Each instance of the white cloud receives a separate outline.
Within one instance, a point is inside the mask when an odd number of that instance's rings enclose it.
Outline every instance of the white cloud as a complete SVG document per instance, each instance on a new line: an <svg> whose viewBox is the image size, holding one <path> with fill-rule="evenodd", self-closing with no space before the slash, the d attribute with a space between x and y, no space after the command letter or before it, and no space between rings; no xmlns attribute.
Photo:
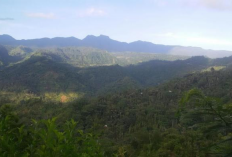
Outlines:
<svg viewBox="0 0 232 157"><path fill-rule="evenodd" d="M197 7L202 7L210 9L223 10L232 10L232 1L230 0L177 0L179 1L183 4L188 6Z"/></svg>
<svg viewBox="0 0 232 157"><path fill-rule="evenodd" d="M26 14L28 17L37 18L51 19L53 19L55 18L55 14L53 13L28 13Z"/></svg>
<svg viewBox="0 0 232 157"><path fill-rule="evenodd" d="M199 5L201 5L205 7L216 9L224 9L222 10L227 9L232 9L232 1L230 0L199 0Z"/></svg>
<svg viewBox="0 0 232 157"><path fill-rule="evenodd" d="M83 11L81 11L78 15L81 17L94 17L105 16L106 14L106 12L104 10L92 7L87 9Z"/></svg>
<svg viewBox="0 0 232 157"><path fill-rule="evenodd" d="M223 11L228 10L232 11L232 0L145 0L152 3L158 6L162 7L169 5L182 5L184 7L188 6L186 7L200 8L204 8L218 10Z"/></svg>

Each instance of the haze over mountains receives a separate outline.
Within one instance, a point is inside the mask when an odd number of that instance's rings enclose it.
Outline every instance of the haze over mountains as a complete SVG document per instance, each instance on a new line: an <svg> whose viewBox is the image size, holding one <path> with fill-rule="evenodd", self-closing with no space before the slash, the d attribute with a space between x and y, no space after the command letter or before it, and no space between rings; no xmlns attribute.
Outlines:
<svg viewBox="0 0 232 157"><path fill-rule="evenodd" d="M0 157L232 157L232 19L232 0L123 0L24 0L0 0Z"/></svg>
<svg viewBox="0 0 232 157"><path fill-rule="evenodd" d="M218 50L208 50L197 47L193 47L175 46L164 45L154 44L150 42L141 41L137 41L129 43L117 41L112 39L107 36L103 35L97 36L89 35L85 38L81 40L77 38L73 37L69 37L65 38L63 37L49 38L34 39L22 40L17 40L12 37L8 35L0 35L0 44L5 45L19 46L20 45L26 46L41 47L39 48L48 47L58 47L77 46L81 46L98 48L104 50L106 50L110 52L124 52L128 51L133 52L156 53L167 54L177 55L190 56L197 56L202 55L213 58L224 57L232 55L232 51Z"/></svg>
<svg viewBox="0 0 232 157"><path fill-rule="evenodd" d="M13 107L12 111L16 112L20 123L24 124L28 128L32 127L31 119L40 120L48 125L52 120L44 120L57 116L58 126L65 127L65 121L70 118L78 122L78 129L98 135L100 133L97 146L105 151L100 156L112 156L118 153L123 145L128 156L165 156L173 155L186 157L199 154L205 156L210 152L227 156L231 153L232 137L231 139L232 121L231 117L232 111L231 105L232 99L231 82L232 70L232 56L228 57L212 59L202 55L214 57L231 55L230 51L205 50L201 48L193 47L157 45L152 43L140 41L129 43L115 41L106 36L88 36L82 40L73 37L67 38L48 38L25 40L17 40L8 35L1 35L0 40L0 115L8 108ZM0 154L20 151L16 150L8 151L9 147L21 148L21 142L8 143L3 150L2 146L8 137L22 137L11 133L22 128L16 125L7 131L3 129L8 127L0 127L0 133L5 138L0 138ZM26 141L24 151L28 151L30 146L35 143L39 145L32 149L37 150L40 146L45 146L43 142L30 142L31 137L25 136L22 141ZM198 106L189 105L191 96L200 96L198 100L191 102ZM206 131L214 127L215 132L210 137ZM0 117L0 126L4 123L8 115ZM227 127L218 117L226 120ZM173 146L179 149L168 148L166 144ZM73 156L82 156L75 152ZM51 155L55 156L70 156L68 155ZM47 152L54 152L53 148ZM201 55L192 57L190 55ZM208 95L203 95L201 91ZM51 133L52 139L55 137ZM62 142L53 146L62 144ZM59 135L67 135L63 133ZM32 135L34 137L41 137Z"/></svg>
<svg viewBox="0 0 232 157"><path fill-rule="evenodd" d="M126 58L130 57L134 60L130 62L117 58L109 53L95 48L79 47L46 48L33 50L33 48L20 46L16 47L11 46L0 46L0 74L0 91L4 92L23 93L33 93L37 95L45 95L48 93L54 93L58 94L63 93L69 94L71 93L91 95L97 95L113 93L128 90L156 86L174 78L183 77L184 75L202 71L207 71L213 67L216 69L222 69L231 66L232 61L232 57L230 57L219 59L211 59L200 56L187 59L182 57L176 58L170 55L159 56L154 57L162 57L151 61L139 63L136 55L127 54L126 56L119 56ZM137 61L137 65L127 65L132 63ZM149 61L145 58L141 58L140 60ZM151 55L147 54L149 57L153 57ZM125 64L128 66L119 66ZM67 96L67 100L71 97ZM145 57L140 55L138 57Z"/></svg>

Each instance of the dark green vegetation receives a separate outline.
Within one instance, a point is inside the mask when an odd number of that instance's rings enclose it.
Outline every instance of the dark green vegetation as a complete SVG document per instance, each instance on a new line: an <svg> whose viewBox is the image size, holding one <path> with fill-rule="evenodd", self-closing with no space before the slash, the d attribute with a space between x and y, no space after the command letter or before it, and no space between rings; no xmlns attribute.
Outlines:
<svg viewBox="0 0 232 157"><path fill-rule="evenodd" d="M1 47L0 56L2 62L0 74L0 155L5 156L109 156L129 157L134 156L147 157L187 157L206 156L211 157L232 156L232 133L232 104L232 65L232 58L212 59L201 57L194 57L184 60L167 61L155 60L134 65L124 66L107 64L119 59L103 51L91 48L78 48L70 47L41 49L24 47ZM134 62L132 57L126 53L123 59L130 57L129 62ZM92 65L105 65L109 66L98 66L92 67Z"/></svg>
<svg viewBox="0 0 232 157"><path fill-rule="evenodd" d="M76 67L102 66L107 65L113 65L118 64L123 66L132 64L136 64L141 62L153 60L164 60L171 61L180 59L181 60L186 59L189 57L171 55L165 54L160 54L138 53L133 52L123 53L108 53L107 51L94 48L86 47L68 47L52 48L54 47L46 48L27 47L23 46L0 46L0 60L2 61L2 65L6 65L23 61L27 59L32 56L45 56L50 59L56 62L70 64Z"/></svg>
<svg viewBox="0 0 232 157"><path fill-rule="evenodd" d="M131 65L123 67L118 65L106 66L90 67L80 68L75 65L83 66L86 65L98 65L108 64L112 61L117 61L117 58L115 58L106 52L90 48L60 48L37 50L34 52L33 48L21 47L14 48L10 47L7 47L9 54L3 46L2 56L6 56L4 61L7 65L2 67L0 78L0 89L2 93L7 92L6 96L12 94L14 95L20 93L30 94L40 98L53 97L55 92L58 100L60 100L63 95L65 100L69 99L70 100L78 95L81 96L84 94L91 95L101 95L133 89L154 86L174 78L183 76L186 74L207 69L213 66L218 66L223 67L230 66L231 58L216 59L214 60L203 57L195 57L185 60L168 61L156 60L145 62L135 65ZM24 58L17 62L9 62L14 59L14 56Z"/></svg>
<svg viewBox="0 0 232 157"><path fill-rule="evenodd" d="M61 129L67 119L73 119L78 122L77 129L82 130L86 134L91 133L99 136L98 140L90 139L94 149L92 153L101 152L96 148L100 147L104 156L112 156L116 154L119 156L179 156L187 157L192 156L230 156L232 148L231 147L231 125L232 121L231 117L232 111L231 105L232 95L231 87L232 70L228 67L227 69L216 71L212 68L210 72L197 73L188 75L181 79L173 80L157 87L141 90L136 89L116 94L111 94L94 98L84 97L80 99L66 104L46 102L39 98L35 98L23 101L16 105L12 104L12 106L19 117L19 121L25 124L25 130L34 128L29 126L32 124L31 119L48 119L53 117L57 117L56 123ZM42 149L40 147L44 141L38 137L34 139L41 141L32 150ZM1 97L1 104L11 103L11 101ZM52 147L63 147L62 142L52 145ZM48 148L46 153L51 153ZM24 144L25 150L28 144ZM65 135L67 131L62 131ZM30 135L24 138L30 138ZM47 128L41 127L42 130ZM47 123L52 121L44 121ZM93 143L97 141L100 143ZM82 146L84 148L89 146ZM199 90L193 89L198 88Z"/></svg>
<svg viewBox="0 0 232 157"><path fill-rule="evenodd" d="M81 67L109 65L111 65L115 64L119 62L116 58L107 52L105 51L93 48L80 47L76 47L54 48L50 48L42 49L31 47L17 46L19 47L9 46L1 46L0 56L4 54L1 53L8 53L8 57L5 56L5 57L7 61L5 65L12 63L22 62L22 61L26 60L32 56L44 56L56 62L70 64L74 66Z"/></svg>
<svg viewBox="0 0 232 157"><path fill-rule="evenodd" d="M8 63L10 59L10 57L7 50L5 49L6 48L0 45L0 67L4 66L4 65L8 64Z"/></svg>
<svg viewBox="0 0 232 157"><path fill-rule="evenodd" d="M148 54L149 58L144 54L139 56L135 53L131 53L119 58L105 51L92 48L77 47L51 48L41 49L30 47L32 48L21 46L17 47L9 46L1 46L0 53L2 63L1 65L0 86L1 92L10 92L36 94L36 96L45 97L46 94L50 97L56 93L60 96L64 95L70 97L74 92L80 95L84 93L91 95L103 94L107 92L111 92L120 91L142 87L146 85L150 85L148 81L154 81L151 85L154 85L175 76L158 74L161 69L162 71L162 63L169 67L171 62L153 61L157 65L157 70L152 70L154 65L148 65L147 68L142 64L134 66L122 67L117 64L123 65L134 64L143 61L154 59L171 60L179 59L184 59L184 57L177 56ZM143 72L145 68L146 68L145 74L135 75L136 70L142 70L139 73ZM157 75L157 73L160 78L156 80L151 78ZM176 61L180 64L187 64L181 61ZM124 60L129 56L132 60ZM186 73L181 71L177 75ZM143 76L148 77L143 80L141 80ZM191 70L200 69L195 67ZM88 67L90 66L100 66L98 67ZM87 67L85 68L79 68L81 67ZM177 72L178 69L174 70Z"/></svg>
<svg viewBox="0 0 232 157"><path fill-rule="evenodd" d="M190 57L183 56L173 55L154 53L145 53L127 52L115 52L111 54L117 58L117 59L121 61L121 65L126 65L135 64L152 60L164 60L168 61L183 60L190 58Z"/></svg>
<svg viewBox="0 0 232 157"><path fill-rule="evenodd" d="M57 157L66 156L64 157L85 156L102 156L103 154L101 151L96 137L89 133L85 133L81 130L76 129L77 124L74 120L68 121L64 124L63 128L58 129L55 123L55 118L48 120L37 121L33 120L30 126L25 126L20 123L18 118L11 110L10 106L2 106L0 112L0 151L1 157L27 157L31 156L36 157Z"/></svg>

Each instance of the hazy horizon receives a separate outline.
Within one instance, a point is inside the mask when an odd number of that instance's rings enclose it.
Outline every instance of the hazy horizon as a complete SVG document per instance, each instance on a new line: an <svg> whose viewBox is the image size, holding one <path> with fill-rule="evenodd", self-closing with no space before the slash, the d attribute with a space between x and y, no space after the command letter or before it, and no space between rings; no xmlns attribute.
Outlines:
<svg viewBox="0 0 232 157"><path fill-rule="evenodd" d="M0 2L0 34L7 34L17 39L31 39L49 37L47 38L62 37L75 37L79 39L83 39L88 35L98 36L102 34L108 36L112 39L128 43L140 40L154 43L155 44L200 47L205 49L220 50L227 50L232 51L232 38L230 28L232 22L231 18L232 14L232 1L226 0L175 0L171 1L165 0L138 0L134 1L130 0L126 1L111 1L101 0L97 1L89 0L82 0L78 1L70 0L66 1L62 0L52 1L54 0L47 1L11 0Z"/></svg>

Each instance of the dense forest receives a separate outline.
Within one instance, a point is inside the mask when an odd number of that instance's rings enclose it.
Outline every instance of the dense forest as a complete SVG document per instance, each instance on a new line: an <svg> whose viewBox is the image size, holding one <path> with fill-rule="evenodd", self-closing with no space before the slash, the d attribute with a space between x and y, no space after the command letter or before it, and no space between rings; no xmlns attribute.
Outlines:
<svg viewBox="0 0 232 157"><path fill-rule="evenodd" d="M18 104L11 104L12 112L8 106L2 105L1 113L2 129L6 128L6 124L12 125L8 131L3 134L2 138L7 138L18 135L16 141L9 141L0 151L7 153L7 145L15 144L14 149L20 148L16 145L20 144L20 138L24 138L24 148L19 150L13 150L18 153L31 155L33 153L39 156L44 155L38 153L52 153L51 149L57 150L60 146L65 151L63 138L68 135L72 126L62 129L64 124L74 125L77 120L77 127L78 131L75 135L79 140L83 140L83 147L79 145L72 149L70 153L81 152L85 153L85 150L80 151L75 149L86 149L91 147L89 156L111 156L115 155L122 156L222 156L230 156L231 150L231 117L232 112L231 107L231 78L232 73L231 69L216 71L212 68L210 72L206 72L187 75L184 78L171 81L157 87L141 90L137 89L93 98L87 97L83 97L75 101L66 104L47 102L39 98L29 99ZM31 143L30 137L38 141L32 149L31 153L28 149ZM1 104L8 104L12 101L2 98L1 99ZM31 121L31 119L49 119L41 122ZM38 123L37 131L34 130L34 123ZM29 137L24 133L32 131ZM79 131L82 130L84 134L80 136ZM50 141L45 141L45 139L49 140L50 137L54 139ZM66 122L67 119L73 119L73 121ZM54 151L59 154L61 157L63 153ZM6 121L13 121L9 123L3 123ZM66 141L76 143L74 138L73 141ZM41 150L43 145L45 151ZM12 130L16 131L12 135ZM50 118L56 117L56 124L55 119ZM21 131L16 128L22 128Z"/></svg>
<svg viewBox="0 0 232 157"><path fill-rule="evenodd" d="M148 157L191 157L206 156L211 157L232 156L232 104L232 79L232 58L210 59L202 56L189 58L181 56L178 58L162 55L157 58L148 57L144 54L134 54L130 52L115 55L98 49L83 47L69 47L40 49L32 47L24 47L0 46L0 53L0 154L7 157L12 156L41 156L56 157L69 156L107 156L130 157L135 156ZM144 60L140 60L144 55ZM158 59L151 60L147 58Z"/></svg>
<svg viewBox="0 0 232 157"><path fill-rule="evenodd" d="M13 94L25 93L32 95L43 97L46 95L57 93L63 93L66 97L69 95L81 95L85 94L92 95L101 95L107 93L111 93L123 91L131 89L142 88L158 85L173 78L181 77L189 73L194 73L198 71L206 71L213 67L217 70L230 66L232 58L230 57L219 59L211 59L203 57L194 57L184 60L177 60L167 55L166 54L166 59L175 61L166 61L162 59L139 63L138 59L143 58L141 54L130 55L134 53L125 53L126 58L130 57L129 62L125 62L121 59L117 58L106 52L92 48L75 47L59 48L52 48L40 50L26 47L22 47L2 46L0 50L0 55L2 62L0 80L0 91ZM135 64L126 65L130 62ZM122 54L118 56L122 59ZM146 57L145 61L149 59ZM164 57L165 55L160 55Z"/></svg>
<svg viewBox="0 0 232 157"><path fill-rule="evenodd" d="M48 47L42 48L36 47L16 46L12 46L6 45L4 46L0 45L0 60L4 60L5 65L12 63L16 63L27 59L32 56L45 56L57 62L70 64L76 67L87 67L94 66L113 65L118 64L123 66L131 64L135 64L146 61L153 60L166 60L171 61L180 59L181 60L189 58L190 57L183 56L155 53L146 53L126 52L120 53L122 52L110 52L103 50L95 48L89 47ZM6 57L6 53L8 54Z"/></svg>

